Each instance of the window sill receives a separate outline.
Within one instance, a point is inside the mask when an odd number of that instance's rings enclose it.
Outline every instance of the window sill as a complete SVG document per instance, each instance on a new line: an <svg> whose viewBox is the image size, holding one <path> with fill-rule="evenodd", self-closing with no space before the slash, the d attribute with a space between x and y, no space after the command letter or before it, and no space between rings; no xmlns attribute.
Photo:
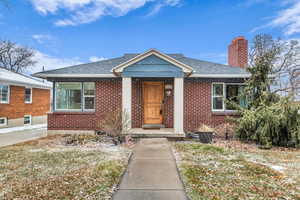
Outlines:
<svg viewBox="0 0 300 200"><path fill-rule="evenodd" d="M240 114L236 111L212 111L212 115L221 116L237 116Z"/></svg>
<svg viewBox="0 0 300 200"><path fill-rule="evenodd" d="M52 112L47 113L49 114L64 115L88 115L95 114L95 111L54 111Z"/></svg>

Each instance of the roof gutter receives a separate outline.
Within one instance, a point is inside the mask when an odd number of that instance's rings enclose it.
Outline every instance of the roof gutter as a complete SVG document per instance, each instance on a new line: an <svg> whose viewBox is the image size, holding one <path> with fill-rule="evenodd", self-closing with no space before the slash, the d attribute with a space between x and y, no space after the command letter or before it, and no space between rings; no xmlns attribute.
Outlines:
<svg viewBox="0 0 300 200"><path fill-rule="evenodd" d="M38 74L34 74L33 76L41 78L112 78L117 76L114 74L46 74L36 73Z"/></svg>
<svg viewBox="0 0 300 200"><path fill-rule="evenodd" d="M252 75L248 74L193 74L189 77L206 78L248 78Z"/></svg>

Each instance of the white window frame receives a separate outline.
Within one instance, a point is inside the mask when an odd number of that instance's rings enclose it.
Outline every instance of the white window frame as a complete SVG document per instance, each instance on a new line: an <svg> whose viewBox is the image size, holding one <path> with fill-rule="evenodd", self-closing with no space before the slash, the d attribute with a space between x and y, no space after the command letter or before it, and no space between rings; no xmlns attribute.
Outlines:
<svg viewBox="0 0 300 200"><path fill-rule="evenodd" d="M211 85L211 107L212 111L219 111L217 112L221 111L225 111L225 106L224 99L226 95L225 94L225 83L223 82L213 82ZM213 99L218 97L222 97L223 99L222 104L223 104L222 108L223 106L223 109L214 109L213 106ZM216 95L218 96L214 96L213 89L214 87L212 86L216 85L218 85L216 84L224 86L223 87L223 94L222 96Z"/></svg>
<svg viewBox="0 0 300 200"><path fill-rule="evenodd" d="M23 117L24 121L23 121L24 126L32 125L32 116L30 115L24 115L24 119ZM25 121L25 117L29 117L30 121L30 123L29 124L25 124L24 122Z"/></svg>
<svg viewBox="0 0 300 200"><path fill-rule="evenodd" d="M211 87L211 107L213 112L225 112L223 111L229 112L233 112L237 110L229 110L225 108L226 106L225 101L227 96L226 91L226 86L229 85L245 85L245 83L233 83L217 82L212 82ZM213 85L215 84L222 84L223 86L223 96L213 96ZM213 106L213 98L215 97L223 97L223 109L214 109Z"/></svg>
<svg viewBox="0 0 300 200"><path fill-rule="evenodd" d="M82 110L82 103L81 104L81 108L79 109L58 109L56 108L57 104L57 92L56 87L57 89L57 83L70 83L66 81L57 81L59 82L55 82L53 90L54 88L55 92L55 100L54 105L55 111L68 112L81 112ZM73 81L71 82L81 83L81 93L82 91L82 82L79 82ZM80 100L82 101L82 99Z"/></svg>
<svg viewBox="0 0 300 200"><path fill-rule="evenodd" d="M85 111L95 111L95 105L96 91L96 84L97 83L93 82L95 85L95 90L94 95L85 95L84 92L85 92L84 89L84 83L90 83L88 82L82 82L82 86L83 94L82 92L83 96L82 95L83 99L83 103L82 107L83 105L82 110ZM85 97L93 97L94 99L94 109L85 109Z"/></svg>
<svg viewBox="0 0 300 200"><path fill-rule="evenodd" d="M10 85L8 84L1 84L0 82L0 85L3 85L8 87L7 101L2 101L0 98L0 104L9 104L10 102Z"/></svg>
<svg viewBox="0 0 300 200"><path fill-rule="evenodd" d="M7 126L7 117L0 117L0 119L4 119L5 120L4 124L0 124L0 127L5 126Z"/></svg>
<svg viewBox="0 0 300 200"><path fill-rule="evenodd" d="M24 91L25 96L24 100L26 104L32 104L32 93L33 91L31 87L26 87ZM30 97L30 101L26 101L26 89L30 89L31 92Z"/></svg>
<svg viewBox="0 0 300 200"><path fill-rule="evenodd" d="M58 81L54 83L54 85L53 89L55 94L54 101L54 113L55 111L62 112L93 112L95 111L95 107L94 109L84 109L85 103L84 97L94 97L94 106L97 106L95 105L96 101L96 82L94 82L95 84L95 95L84 95L84 83L88 82L92 82L94 81L79 82L73 81L71 82L81 83L81 108L79 109L58 109L56 108L57 98L56 84L59 83L64 83L67 81Z"/></svg>

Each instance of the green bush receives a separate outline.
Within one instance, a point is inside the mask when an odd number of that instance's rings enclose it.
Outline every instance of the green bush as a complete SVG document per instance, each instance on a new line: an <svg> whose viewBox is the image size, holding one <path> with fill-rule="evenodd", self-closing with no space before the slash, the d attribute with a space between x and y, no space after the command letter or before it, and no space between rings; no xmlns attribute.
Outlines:
<svg viewBox="0 0 300 200"><path fill-rule="evenodd" d="M240 139L246 141L254 141L258 144L265 148L271 148L272 145L278 146L293 147L300 147L300 115L298 112L300 108L299 104L294 103L290 101L288 97L283 98L283 96L280 100L272 104L267 104L264 102L254 108L250 109L244 109L240 110L241 118L235 119L236 125L236 136Z"/></svg>

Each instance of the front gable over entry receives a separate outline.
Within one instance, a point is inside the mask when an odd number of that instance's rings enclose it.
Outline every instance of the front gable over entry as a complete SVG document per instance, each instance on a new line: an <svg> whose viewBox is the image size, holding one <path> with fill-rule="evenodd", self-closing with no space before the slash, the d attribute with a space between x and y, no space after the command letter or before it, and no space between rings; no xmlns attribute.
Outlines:
<svg viewBox="0 0 300 200"><path fill-rule="evenodd" d="M124 77L183 77L184 73L182 69L154 55L150 55L142 60L125 68L122 73L123 78Z"/></svg>
<svg viewBox="0 0 300 200"><path fill-rule="evenodd" d="M124 77L184 77L185 74L191 74L194 70L189 66L180 62L173 58L156 50L152 49L139 55L128 61L119 65L112 70L115 73L120 75Z"/></svg>

